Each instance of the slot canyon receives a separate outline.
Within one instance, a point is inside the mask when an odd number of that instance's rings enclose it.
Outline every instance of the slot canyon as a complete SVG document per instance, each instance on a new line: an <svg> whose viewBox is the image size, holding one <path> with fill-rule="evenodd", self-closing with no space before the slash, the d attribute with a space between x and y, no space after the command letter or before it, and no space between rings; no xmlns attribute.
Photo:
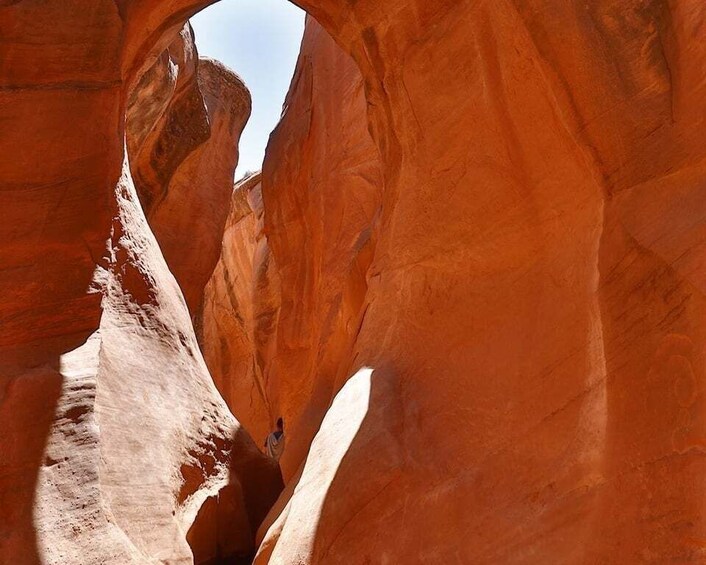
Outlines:
<svg viewBox="0 0 706 565"><path fill-rule="evenodd" d="M221 62L199 55L190 19L214 2L207 0L0 0L0 565L584 564L706 563L706 4L701 0L295 0L307 14L304 38L280 120L269 139L262 168L234 184L239 142L254 104L247 83ZM278 462L263 447L281 417L287 442Z"/></svg>

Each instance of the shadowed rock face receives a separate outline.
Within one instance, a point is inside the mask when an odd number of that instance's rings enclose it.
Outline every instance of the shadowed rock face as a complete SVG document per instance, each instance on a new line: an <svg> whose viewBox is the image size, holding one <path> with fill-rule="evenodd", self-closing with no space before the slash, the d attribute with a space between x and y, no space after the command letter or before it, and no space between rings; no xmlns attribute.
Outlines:
<svg viewBox="0 0 706 565"><path fill-rule="evenodd" d="M691 3L598 2L590 5L547 1L487 2L360 2L340 10L308 6L344 50L328 49L319 29L310 21L284 117L268 148L262 179L265 226L281 297L262 366L271 420L283 414L289 436L281 467L290 484L260 534L264 539L257 562L298 563L354 562L595 563L698 561L703 558L703 436L702 236L704 164L704 47L692 38L706 23L706 10ZM346 61L350 52L361 73L372 140L379 151L382 181L360 174L379 194L339 178L339 163L352 155L348 144L361 140L354 90L361 80L354 71L326 90L321 79ZM351 261L339 237L367 233L372 234L362 285L339 285L356 277L327 270L326 253ZM359 199L364 217L338 215L340 205Z"/></svg>
<svg viewBox="0 0 706 565"><path fill-rule="evenodd" d="M220 254L221 240L229 207L233 176L238 159L237 143L251 110L250 94L240 78L216 61L198 58L193 42L193 33L188 24L163 54L142 77L130 97L127 114L127 138L131 167L140 200L169 267L178 281L191 312L196 312L206 283L211 275Z"/></svg>
<svg viewBox="0 0 706 565"><path fill-rule="evenodd" d="M197 321L197 335L214 382L233 412L259 445L263 444L272 427L268 397L263 372L263 362L271 357L273 349L272 336L281 298L277 272L264 230L261 176L257 174L242 181L233 189L230 211L223 237L221 257L205 290L202 310Z"/></svg>
<svg viewBox="0 0 706 565"><path fill-rule="evenodd" d="M121 73L121 37L127 37L124 16L113 3L73 3L69 11L51 2L0 6L1 52L0 92L3 129L0 144L7 155L16 150L17 157L0 162L0 258L0 427L0 563L185 563L210 557L252 555L254 533L282 486L278 468L261 454L221 400L202 359L184 299L147 222L125 157L124 106L133 79ZM169 155L163 155L175 169L160 201L150 207L158 227L161 207L183 196L187 181L205 196L200 212L216 208L219 189L228 200L239 132L250 111L247 91L233 74L209 60L198 65L189 28L180 33L178 27L164 31L173 40L167 52L148 58L156 65L174 60L169 73L148 72L139 86L155 93L155 106L131 114L136 139L155 130L163 113L196 131L186 150L165 142ZM203 531L215 504L202 511L203 502L216 499L215 511L234 519L238 534L226 544ZM204 223L216 258L225 212ZM178 273L187 287L210 275L204 262ZM191 66L191 83L183 86L170 71ZM162 244L170 249L177 244L166 235Z"/></svg>
<svg viewBox="0 0 706 565"><path fill-rule="evenodd" d="M262 178L264 232L272 261L252 251L252 289L267 288L266 304L252 303L253 378L263 378L263 408L249 416L260 431L282 414L288 436L282 467L289 486L264 526L258 563L583 563L700 562L704 551L704 264L705 48L706 7L694 1L422 0L301 0L334 41L311 23L283 122L272 140ZM216 392L196 345L188 312L144 217L124 154L126 103L135 84L158 61L191 59L165 54L190 15L207 2L157 0L0 2L0 152L13 158L0 160L0 454L0 561L105 563L190 562L187 534L200 560L239 546L220 543L219 515L255 528L277 481ZM181 164L205 145L205 130L192 121L194 135L155 177L142 197L148 208L186 197L172 183ZM201 504L225 487L229 472L241 485L228 489L241 513ZM210 269L184 266L184 289L201 287ZM186 112L200 111L193 93L179 101ZM171 95L154 99L166 113ZM240 245L227 243L220 261ZM256 239L260 227L238 233ZM134 130L142 137L151 117ZM276 314L268 323L257 312Z"/></svg>

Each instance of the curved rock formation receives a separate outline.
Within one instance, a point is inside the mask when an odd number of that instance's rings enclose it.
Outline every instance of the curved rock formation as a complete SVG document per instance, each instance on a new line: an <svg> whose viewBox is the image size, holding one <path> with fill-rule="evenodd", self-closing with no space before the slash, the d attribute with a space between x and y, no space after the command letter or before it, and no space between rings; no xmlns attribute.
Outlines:
<svg viewBox="0 0 706 565"><path fill-rule="evenodd" d="M169 267L179 283L191 312L197 312L204 288L212 273L220 253L221 239L227 217L233 177L238 159L237 143L251 110L250 94L240 78L216 61L198 58L191 29L188 23L174 42L142 77L137 87L132 91L127 112L127 137L131 168L143 207Z"/></svg>
<svg viewBox="0 0 706 565"><path fill-rule="evenodd" d="M281 465L290 483L269 523L257 562L698 562L702 555L701 216L704 49L692 40L706 22L706 11L690 3L607 2L587 6L549 1L373 4L364 0L341 10L312 5L313 12L352 55L363 75L372 138L380 151L384 179L378 223L369 216L372 261L352 303L360 320L350 350L336 349L344 340L320 341L315 303L335 277L324 277L317 261L340 233L356 233L356 223L340 222L327 230L331 199L343 199L346 185L315 170L337 171L328 151L358 137L355 127L328 129L316 109L327 107L329 93L342 91L313 89L309 79L337 66L336 58L305 59L316 32L310 23L286 115L272 139L262 176L265 225L279 275L282 298L274 349L264 365L271 417L284 414L288 448ZM351 119L350 97L331 94L330 123ZM335 311L346 295L339 287L324 300Z"/></svg>
<svg viewBox="0 0 706 565"><path fill-rule="evenodd" d="M291 477L304 459L312 439L335 393L348 377L352 348L361 324L367 287L366 275L372 259L382 195L382 169L377 149L361 116L366 110L363 78L353 60L343 52L314 20L309 20L284 116L271 137L263 169L263 189L265 231L277 268L281 307L273 330L274 354L259 353L267 359L265 374L270 399L274 404L273 420L282 415L287 423L288 437L287 452L281 464L286 477Z"/></svg>
<svg viewBox="0 0 706 565"><path fill-rule="evenodd" d="M0 427L0 563L100 563L191 562L193 552L202 563L213 556L252 554L254 532L282 486L278 468L261 454L231 414L214 387L200 353L182 295L147 224L125 158L124 105L132 79L122 74L125 15L111 2L73 3L70 10L51 2L0 4L2 70L0 74L0 115L4 123L0 143L5 154L18 156L0 162L0 258ZM186 169L194 182L202 182L203 169L220 174L231 168L238 134L246 117L242 85L215 63L202 63L199 98L205 98L214 145L201 148ZM201 504L216 496L218 511L238 518L240 542L225 544L202 534L210 513ZM155 51L176 37L177 31L163 30L169 38L154 42ZM148 114L142 124L150 130ZM208 236L220 242L220 233Z"/></svg>
<svg viewBox="0 0 706 565"><path fill-rule="evenodd" d="M263 340L271 339L273 324L276 320L280 298L278 276L263 229L264 222L260 175L256 174L243 180L233 189L230 213L223 236L223 246L220 260L204 292L203 308L198 319L197 334L209 369L216 385L236 417L261 446L270 432L272 419L263 374L263 363L271 354Z"/></svg>
<svg viewBox="0 0 706 565"><path fill-rule="evenodd" d="M258 563L690 563L704 560L704 349L702 248L706 67L706 5L690 0L599 0L587 3L552 0L300 0L334 41L310 22L284 120L272 139L262 177L263 211L247 215L223 248L221 265L206 291L202 339L211 359L234 352L248 385L261 378L263 407L247 413L239 399L228 399L233 409L247 414L257 435L282 414L288 438L282 466L288 487L262 528ZM134 86L162 55L204 0L90 0L19 2L0 1L0 151L0 209L0 560L107 563L191 562L190 540L198 561L250 550L244 528L255 529L276 486L276 471L241 430L216 392L198 351L187 309L143 216L125 159L125 105ZM241 309L207 312L251 255L233 296L253 296L234 346L213 347L220 316L230 321ZM210 269L184 264L184 286L199 289ZM156 99L137 132L168 107L171 95ZM183 159L206 145L198 126ZM230 538L223 529L225 519L243 526ZM221 389L235 393L224 370ZM194 98L183 99L186 109L199 111ZM230 187L208 198L230 198ZM214 503L218 491L231 502Z"/></svg>
<svg viewBox="0 0 706 565"><path fill-rule="evenodd" d="M378 154L361 116L366 111L362 77L352 61L312 19L308 25L285 113L270 140L261 187L258 175L235 189L221 260L206 291L202 339L205 358L218 387L234 413L261 444L281 414L286 418L289 435L284 471L290 477L304 457L335 390L347 376L340 362L349 352L358 329L366 285L365 276L370 260L374 218L380 205L382 176ZM340 133L333 144L330 132Z"/></svg>

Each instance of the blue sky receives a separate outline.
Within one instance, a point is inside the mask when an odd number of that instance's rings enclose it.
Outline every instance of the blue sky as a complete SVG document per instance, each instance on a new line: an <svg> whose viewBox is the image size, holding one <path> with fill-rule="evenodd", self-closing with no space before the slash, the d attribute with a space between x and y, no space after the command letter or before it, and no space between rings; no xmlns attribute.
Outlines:
<svg viewBox="0 0 706 565"><path fill-rule="evenodd" d="M200 55L218 59L241 76L250 90L253 101L253 112L240 141L240 159L235 177L239 179L246 170L260 170L269 135L278 122L285 96L291 80L299 50L304 27L304 12L286 0L222 0L193 17L191 21L196 37L196 44Z"/></svg>

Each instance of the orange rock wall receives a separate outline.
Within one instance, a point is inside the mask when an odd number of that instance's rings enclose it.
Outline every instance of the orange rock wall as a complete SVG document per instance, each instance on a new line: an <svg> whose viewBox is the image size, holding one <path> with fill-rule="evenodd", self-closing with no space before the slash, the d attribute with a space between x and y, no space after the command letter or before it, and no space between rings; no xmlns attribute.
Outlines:
<svg viewBox="0 0 706 565"><path fill-rule="evenodd" d="M695 0L468 0L300 0L341 48L341 53L311 25L285 118L273 139L262 177L264 232L273 262L253 252L253 289L267 288L267 302L253 302L254 351L271 417L285 416L288 439L282 465L289 487L264 527L258 563L584 563L701 562L704 555L704 320L703 280L704 89L706 6ZM215 391L198 351L187 309L144 218L124 155L126 101L142 75L158 61L203 0L89 0L20 2L0 1L0 155L0 205L0 561L67 562L112 563L192 560L187 538L203 561L219 552L223 516L254 529L276 482ZM239 512L207 502L225 487L229 473L238 479L229 491ZM277 284L258 265L276 266Z"/></svg>
<svg viewBox="0 0 706 565"><path fill-rule="evenodd" d="M273 332L274 349L265 370L265 381L272 406L272 426L279 415L285 418L288 435L287 454L281 464L286 477L292 476L305 457L311 441L333 396L349 375L353 345L361 325L367 286L366 274L372 259L382 195L382 170L378 151L368 131L364 83L356 65L315 21L310 19L283 118L273 133L269 143L262 176L265 230L280 281L280 308Z"/></svg>
<svg viewBox="0 0 706 565"><path fill-rule="evenodd" d="M238 159L237 144L251 110L250 94L240 78L216 61L198 58L191 29L188 23L171 45L143 76L131 93L127 114L127 138L131 167L137 189L151 228L157 238L168 265L179 283L191 312L197 312L204 288L212 273L220 253L221 239L228 213L233 176Z"/></svg>
<svg viewBox="0 0 706 565"><path fill-rule="evenodd" d="M0 142L5 158L0 161L0 433L0 563L86 564L165 562L204 562L223 550L242 557L252 553L254 533L281 485L278 470L262 456L217 393L201 356L184 299L148 226L125 156L125 108L138 68L162 58L161 49L176 40L184 21L166 22L139 64L129 54L143 39L126 29L126 16L136 3L43 1L35 3L0 2L0 118L3 124ZM217 150L233 154L238 130L247 114L241 106L228 107L234 85L239 97L243 89L214 64L202 83L205 100L222 94L223 106L208 106L213 134L232 147ZM210 517L201 507L209 498L219 500L215 512L229 516L238 526L237 536L225 543L202 533ZM216 169L221 156L201 152L204 168Z"/></svg>
<svg viewBox="0 0 706 565"><path fill-rule="evenodd" d="M381 159L382 181L369 182L382 194L357 223L348 218L329 226L331 199L341 202L357 193L337 179L339 148L359 138L361 107L352 106L341 80L335 90L311 88L310 78L330 73L346 56L310 57L326 52L310 23L285 115L270 143L262 177L265 229L279 274L282 298L272 355L264 366L272 417L284 415L288 436L282 468L291 485L271 518L257 562L294 563L367 562L586 563L697 562L703 557L703 456L701 287L704 156L704 50L695 39L706 23L706 10L693 1L561 3L550 0L503 2L360 2L306 6L354 59L362 75L370 130ZM340 234L361 233L370 228L372 259L351 302L333 277L321 260ZM339 316L338 304L350 304L355 329L327 341L323 311Z"/></svg>
<svg viewBox="0 0 706 565"><path fill-rule="evenodd" d="M311 19L308 26L283 119L271 137L261 185L249 181L235 192L221 259L206 292L202 339L204 354L215 381L236 416L261 444L280 415L285 417L288 436L287 457L297 456L295 467L284 466L285 475L292 475L305 455L334 391L347 378L347 358L360 323L361 308L366 286L365 273L370 262L374 220L380 204L382 177L378 154L366 127L363 80L352 59L341 51L326 32ZM251 214L242 191L256 208ZM332 143L332 131L339 134Z"/></svg>
<svg viewBox="0 0 706 565"><path fill-rule="evenodd" d="M271 337L273 324L277 317L280 292L277 273L263 229L264 224L260 174L242 180L233 190L229 216L225 227L221 257L205 290L202 310L197 319L197 334L205 358L216 385L234 414L258 443L262 445L272 426L269 402L263 378L262 363L271 356L267 351L258 356L258 350L267 349L260 341Z"/></svg>

